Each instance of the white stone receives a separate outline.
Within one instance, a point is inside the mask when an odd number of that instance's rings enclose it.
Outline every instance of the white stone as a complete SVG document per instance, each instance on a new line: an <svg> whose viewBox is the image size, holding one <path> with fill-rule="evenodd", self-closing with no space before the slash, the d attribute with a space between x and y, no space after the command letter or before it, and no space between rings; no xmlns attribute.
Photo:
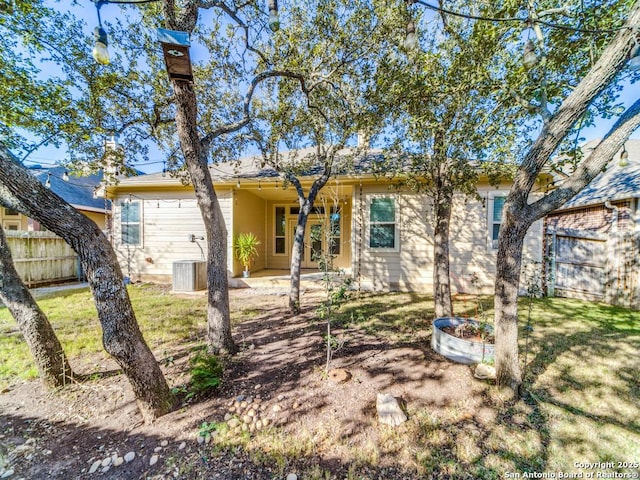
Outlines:
<svg viewBox="0 0 640 480"><path fill-rule="evenodd" d="M101 463L101 465L102 467L106 467L111 465L112 461L111 457L106 457L108 458L103 459Z"/></svg>
<svg viewBox="0 0 640 480"><path fill-rule="evenodd" d="M185 449L186 447L186 442L183 441L179 446L178 449L181 450Z"/></svg>
<svg viewBox="0 0 640 480"><path fill-rule="evenodd" d="M11 477L14 473L14 472L15 471L10 469L5 471L0 478L7 478Z"/></svg>
<svg viewBox="0 0 640 480"><path fill-rule="evenodd" d="M231 413L227 412L224 417L224 421L228 421L229 420L233 417Z"/></svg>
<svg viewBox="0 0 640 480"><path fill-rule="evenodd" d="M385 424L392 426L397 426L403 423L407 420L407 417L400 407L396 398L390 394L384 394L378 393L376 404L379 422Z"/></svg>
<svg viewBox="0 0 640 480"><path fill-rule="evenodd" d="M199 444L203 444L205 440L205 438L199 435L197 437L197 443Z"/></svg>
<svg viewBox="0 0 640 480"><path fill-rule="evenodd" d="M111 465L107 466L106 466L102 468L101 472L104 473L108 472L110 470L111 466Z"/></svg>
<svg viewBox="0 0 640 480"><path fill-rule="evenodd" d="M278 412L282 411L282 407L279 405L277 404L273 406L272 409L273 412Z"/></svg>
<svg viewBox="0 0 640 480"><path fill-rule="evenodd" d="M158 453L158 452L162 451L162 447L157 447L154 449L154 453Z"/></svg>
<svg viewBox="0 0 640 480"><path fill-rule="evenodd" d="M96 472L101 465L102 461L100 460L96 460L91 466L89 470L89 473L92 474Z"/></svg>
<svg viewBox="0 0 640 480"><path fill-rule="evenodd" d="M286 480L297 480L297 475L293 473L287 475Z"/></svg>
<svg viewBox="0 0 640 480"><path fill-rule="evenodd" d="M134 460L136 455L135 452L132 451L125 454L124 458L125 462L129 463L130 462Z"/></svg>
<svg viewBox="0 0 640 480"><path fill-rule="evenodd" d="M240 420L236 418L230 418L232 419L228 420L228 426L231 428L233 428L239 425L240 425Z"/></svg>
<svg viewBox="0 0 640 480"><path fill-rule="evenodd" d="M124 461L123 457L119 457L119 456L114 459L113 460L113 465L117 467L118 466L122 465L124 462Z"/></svg>
<svg viewBox="0 0 640 480"><path fill-rule="evenodd" d="M166 447L167 446L169 442L167 440L163 440L160 444L162 447Z"/></svg>
<svg viewBox="0 0 640 480"><path fill-rule="evenodd" d="M474 373L474 377L482 380L489 379L493 380L496 379L496 372L495 367L482 363L481 363L476 366Z"/></svg>
<svg viewBox="0 0 640 480"><path fill-rule="evenodd" d="M151 466L155 465L158 461L158 455L152 455L150 459L149 464Z"/></svg>

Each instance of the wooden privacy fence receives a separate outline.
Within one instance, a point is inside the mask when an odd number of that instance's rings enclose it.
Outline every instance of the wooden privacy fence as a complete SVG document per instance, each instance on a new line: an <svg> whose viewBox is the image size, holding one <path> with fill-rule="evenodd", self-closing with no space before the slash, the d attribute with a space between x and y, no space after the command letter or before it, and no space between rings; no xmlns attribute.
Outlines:
<svg viewBox="0 0 640 480"><path fill-rule="evenodd" d="M604 234L595 232L561 229L546 231L545 245L547 265L547 295L606 302L610 304L640 309L640 262L639 258L640 246L640 235L632 233L623 232Z"/></svg>
<svg viewBox="0 0 640 480"><path fill-rule="evenodd" d="M64 240L50 232L4 231L10 249L17 272L28 287L32 287L38 285L79 279L82 275L78 262L78 256Z"/></svg>

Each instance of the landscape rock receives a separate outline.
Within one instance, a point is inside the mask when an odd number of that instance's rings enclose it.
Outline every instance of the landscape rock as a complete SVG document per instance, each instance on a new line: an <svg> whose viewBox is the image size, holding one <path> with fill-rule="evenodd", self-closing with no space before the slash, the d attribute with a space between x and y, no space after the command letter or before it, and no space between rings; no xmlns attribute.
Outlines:
<svg viewBox="0 0 640 480"><path fill-rule="evenodd" d="M232 418L227 421L229 428L234 428L240 425L240 420L236 418Z"/></svg>
<svg viewBox="0 0 640 480"><path fill-rule="evenodd" d="M476 366L474 373L474 377L481 380L496 380L496 374L495 367L482 363L481 363Z"/></svg>
<svg viewBox="0 0 640 480"><path fill-rule="evenodd" d="M397 426L403 423L407 420L407 417L401 408L396 398L392 395L379 393L377 397L376 405L377 409L378 417L380 423L392 426Z"/></svg>
<svg viewBox="0 0 640 480"><path fill-rule="evenodd" d="M199 435L197 437L197 443L199 444L203 444L205 442L205 438L203 436Z"/></svg>
<svg viewBox="0 0 640 480"><path fill-rule="evenodd" d="M282 407L279 405L277 404L272 407L272 411L277 413L278 412L282 411Z"/></svg>
<svg viewBox="0 0 640 480"><path fill-rule="evenodd" d="M125 462L129 463L130 462L134 460L136 455L135 452L131 451L132 452L128 452L124 457Z"/></svg>
<svg viewBox="0 0 640 480"><path fill-rule="evenodd" d="M101 465L102 467L106 467L111 465L112 461L111 457L106 457L108 458L103 459L101 463Z"/></svg>
<svg viewBox="0 0 640 480"><path fill-rule="evenodd" d="M183 441L184 442L180 443L180 446L179 444L178 450L182 450L186 448L186 442Z"/></svg>
<svg viewBox="0 0 640 480"><path fill-rule="evenodd" d="M102 461L103 460L97 460L95 461L94 461L89 470L89 474L92 474L96 472L101 465Z"/></svg>
<svg viewBox="0 0 640 480"><path fill-rule="evenodd" d="M344 369L336 368L338 369L333 369L328 372L328 377L332 382L337 383L343 383L349 381L351 378L351 373Z"/></svg>
<svg viewBox="0 0 640 480"><path fill-rule="evenodd" d="M114 459L113 460L113 465L117 467L118 466L122 465L124 462L124 461L123 457L119 457L119 456Z"/></svg>
<svg viewBox="0 0 640 480"><path fill-rule="evenodd" d="M168 440L164 440L162 441L161 441L160 445L161 447L165 447L168 446Z"/></svg>
<svg viewBox="0 0 640 480"><path fill-rule="evenodd" d="M151 466L155 465L158 461L158 455L152 455L150 459L149 464Z"/></svg>
<svg viewBox="0 0 640 480"><path fill-rule="evenodd" d="M287 475L286 480L297 480L298 478L296 474L292 473L291 473Z"/></svg>
<svg viewBox="0 0 640 480"><path fill-rule="evenodd" d="M11 477L14 473L14 470L5 470L0 477L1 478L3 479Z"/></svg>

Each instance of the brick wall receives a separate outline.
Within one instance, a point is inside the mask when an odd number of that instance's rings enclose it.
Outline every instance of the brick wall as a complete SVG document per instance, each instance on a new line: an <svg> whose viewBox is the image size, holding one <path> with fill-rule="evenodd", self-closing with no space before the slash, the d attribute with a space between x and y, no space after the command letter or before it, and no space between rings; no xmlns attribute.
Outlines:
<svg viewBox="0 0 640 480"><path fill-rule="evenodd" d="M548 227L555 229L569 229L594 231L602 233L607 233L611 230L611 225L614 212L603 205L589 207L563 212L554 212L547 217L546 223ZM630 200L623 202L613 203L613 206L618 207L618 232L633 231L633 218L631 204Z"/></svg>

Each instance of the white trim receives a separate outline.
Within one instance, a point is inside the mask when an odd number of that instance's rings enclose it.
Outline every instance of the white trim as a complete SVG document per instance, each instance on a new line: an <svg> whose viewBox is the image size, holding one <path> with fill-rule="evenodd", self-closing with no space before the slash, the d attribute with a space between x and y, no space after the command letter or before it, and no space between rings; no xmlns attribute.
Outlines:
<svg viewBox="0 0 640 480"><path fill-rule="evenodd" d="M497 249L497 240L493 241L493 229L495 222L493 221L494 205L494 199L497 197L507 197L508 191L506 190L500 190L488 192L487 202L486 217L487 225L486 232L487 244L487 248L488 252L495 252Z"/></svg>
<svg viewBox="0 0 640 480"><path fill-rule="evenodd" d="M366 225L365 236L365 249L374 253L396 253L400 252L400 218L401 220L399 204L400 195L396 193L397 194L367 194L365 220ZM382 198L388 198L394 201L395 217L395 222L375 222L378 223L392 224L395 226L394 233L394 248L378 248L370 246L371 234L371 205L374 199L379 199Z"/></svg>
<svg viewBox="0 0 640 480"><path fill-rule="evenodd" d="M21 221L19 220L4 220L2 224L2 226L3 230L12 231L20 231L21 229ZM15 229L11 229L10 227L16 227Z"/></svg>
<svg viewBox="0 0 640 480"><path fill-rule="evenodd" d="M271 233L273 241L272 255L278 257L284 257L288 256L291 249L290 247L292 240L290 237L288 230L288 222L289 216L288 211L290 204L272 204L273 208L271 213L273 213L273 223L274 227ZM284 217L285 221L284 230L284 235L276 235L277 225L277 220L276 209L279 208L284 208ZM276 238L284 238L284 252L280 253L276 252Z"/></svg>
<svg viewBox="0 0 640 480"><path fill-rule="evenodd" d="M122 199L119 203L117 213L118 211L118 220L120 228L119 237L119 244L124 247L137 247L144 248L144 199L140 199L136 198L131 200L126 199ZM131 243L127 243L123 241L123 227L125 224L122 220L122 206L129 203L133 204L135 203L139 204L139 218L138 222L139 228L139 242L135 244Z"/></svg>

